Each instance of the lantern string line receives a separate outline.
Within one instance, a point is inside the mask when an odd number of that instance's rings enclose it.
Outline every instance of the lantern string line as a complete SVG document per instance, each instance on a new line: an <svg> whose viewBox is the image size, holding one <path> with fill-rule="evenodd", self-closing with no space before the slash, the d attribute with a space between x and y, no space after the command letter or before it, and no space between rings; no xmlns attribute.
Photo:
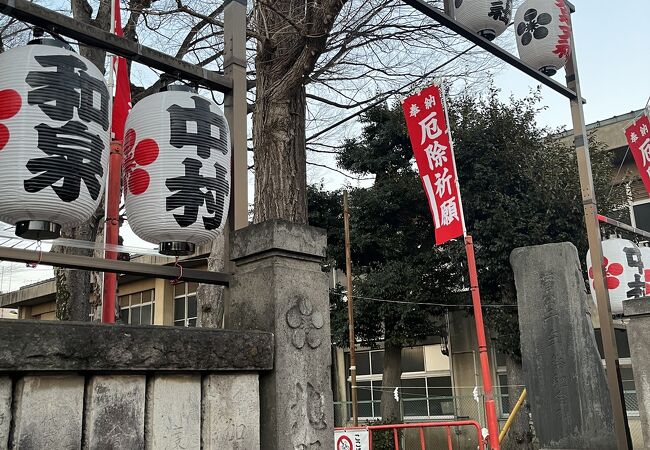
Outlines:
<svg viewBox="0 0 650 450"><path fill-rule="evenodd" d="M354 299L358 299L376 302L398 304L406 305L429 306L452 308L456 307L463 308L473 308L473 305L469 304L445 304L439 303L417 302L383 299L353 295ZM497 304L483 304L482 307L487 308L517 308L519 305ZM332 292L332 294L343 297L347 295L343 293Z"/></svg>
<svg viewBox="0 0 650 450"><path fill-rule="evenodd" d="M101 251L108 251L120 253L124 253L157 256L161 256L155 248L149 248L133 247L120 245L106 244L98 242L61 238L57 239L43 241L46 245L85 249ZM21 238L8 231L0 231L0 239L4 242L0 242L0 246L10 245L13 247L21 243L33 245L35 241Z"/></svg>
<svg viewBox="0 0 650 450"><path fill-rule="evenodd" d="M614 180L618 180L618 179L630 150L629 146L627 146L626 151L623 158L622 159ZM615 185L612 183L610 187L609 193L608 194L607 201L608 203L610 199Z"/></svg>
<svg viewBox="0 0 650 450"><path fill-rule="evenodd" d="M183 272L183 266L179 264L179 258L180 257L176 256L174 266L179 268L180 272L179 276L178 278L174 280L170 280L170 284L172 285L176 285L181 283L182 282Z"/></svg>
<svg viewBox="0 0 650 450"><path fill-rule="evenodd" d="M39 256L38 257L38 261L36 262L30 263L26 263L26 267L34 269L35 268L39 266L39 265L42 261L43 252L42 247L42 242L39 240L36 245L35 251L37 251Z"/></svg>

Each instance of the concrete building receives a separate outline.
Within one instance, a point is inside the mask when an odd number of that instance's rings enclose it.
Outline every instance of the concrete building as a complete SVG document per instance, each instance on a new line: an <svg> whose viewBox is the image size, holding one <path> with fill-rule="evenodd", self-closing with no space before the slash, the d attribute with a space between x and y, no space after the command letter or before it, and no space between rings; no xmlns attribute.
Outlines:
<svg viewBox="0 0 650 450"><path fill-rule="evenodd" d="M120 275L118 279L118 298L121 322L129 324L143 324L190 326L196 326L197 314L197 304L196 291L199 284L182 282L174 285L168 280L139 277L128 275ZM18 309L18 318L33 320L56 320L56 283L53 278L22 287L17 290L0 295L0 308ZM179 260L184 267L207 270L208 246L203 246L198 249L196 254ZM174 265L173 259L161 256L146 255L133 257L131 261L149 264Z"/></svg>

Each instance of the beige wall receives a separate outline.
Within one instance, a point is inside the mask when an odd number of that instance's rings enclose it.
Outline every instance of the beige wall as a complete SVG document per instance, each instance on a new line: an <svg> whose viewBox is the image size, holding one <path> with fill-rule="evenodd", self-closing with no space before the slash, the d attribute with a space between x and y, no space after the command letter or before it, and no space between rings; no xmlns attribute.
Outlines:
<svg viewBox="0 0 650 450"><path fill-rule="evenodd" d="M56 320L56 302L49 302L41 304L32 306L19 307L19 318L27 320Z"/></svg>

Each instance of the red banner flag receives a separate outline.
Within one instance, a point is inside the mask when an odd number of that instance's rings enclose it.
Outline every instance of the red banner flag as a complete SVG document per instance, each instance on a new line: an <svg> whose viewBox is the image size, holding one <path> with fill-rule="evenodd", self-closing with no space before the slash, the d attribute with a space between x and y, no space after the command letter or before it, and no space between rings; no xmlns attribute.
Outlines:
<svg viewBox="0 0 650 450"><path fill-rule="evenodd" d="M645 114L625 130L627 141L645 187L647 192L650 194L650 118Z"/></svg>
<svg viewBox="0 0 650 450"><path fill-rule="evenodd" d="M114 70L116 82L114 96L112 115L112 131L114 135L114 140L124 140L124 127L127 116L131 106L130 84L127 66L127 62L123 57L114 56L112 60L112 70ZM115 16L115 34L118 36L123 36L123 32L121 23L120 0L114 0Z"/></svg>
<svg viewBox="0 0 650 450"><path fill-rule="evenodd" d="M434 85L406 98L403 102L403 108L410 137L419 172L434 220L436 244L441 245L450 240L464 235L464 220L451 137L448 127L445 100L439 87Z"/></svg>

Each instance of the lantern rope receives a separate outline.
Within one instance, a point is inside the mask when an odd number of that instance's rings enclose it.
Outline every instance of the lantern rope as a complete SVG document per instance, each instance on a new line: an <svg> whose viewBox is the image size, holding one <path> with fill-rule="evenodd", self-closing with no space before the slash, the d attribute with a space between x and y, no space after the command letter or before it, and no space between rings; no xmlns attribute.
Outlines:
<svg viewBox="0 0 650 450"><path fill-rule="evenodd" d="M34 269L35 268L39 266L42 261L43 252L42 247L42 242L39 240L36 245L35 251L37 251L39 256L37 262L27 263L26 262L26 267Z"/></svg>
<svg viewBox="0 0 650 450"><path fill-rule="evenodd" d="M178 278L174 280L170 280L170 284L175 286L176 285L181 283L182 282L183 272L183 266L179 264L179 258L177 255L175 258L175 262L174 266L179 268L180 269L180 273Z"/></svg>

